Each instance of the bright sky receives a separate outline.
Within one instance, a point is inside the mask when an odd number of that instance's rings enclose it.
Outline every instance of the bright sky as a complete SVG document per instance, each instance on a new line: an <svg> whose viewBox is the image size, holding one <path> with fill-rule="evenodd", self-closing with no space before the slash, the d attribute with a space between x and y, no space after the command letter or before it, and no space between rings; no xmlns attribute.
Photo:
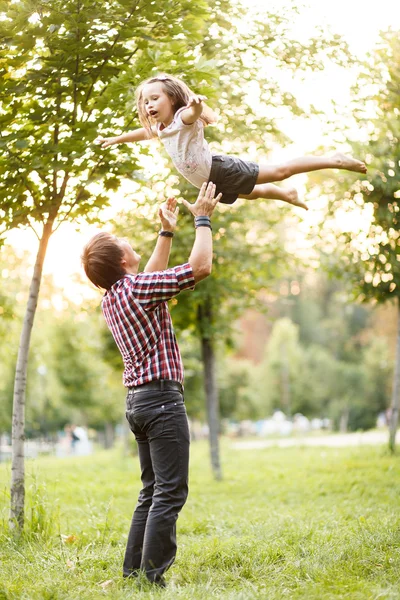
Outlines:
<svg viewBox="0 0 400 600"><path fill-rule="evenodd" d="M396 0L337 0L333 1L315 0L306 0L300 16L293 26L296 36L301 40L313 34L315 26L330 27L333 31L342 35L348 42L352 51L362 58L375 45L380 31L389 28L400 29L400 2ZM77 274L82 272L80 262L80 255L83 244L99 229L85 225L79 233L71 224L64 224L51 238L45 263L44 273L52 273L56 284L69 296L79 301L83 292L82 287L73 282ZM319 107L326 106L328 111L332 99L345 108L349 95L349 88L356 75L351 69L347 72L332 67L321 73L312 74L306 81L301 83L288 79L285 84L292 87L294 94L303 106L313 103ZM287 132L294 141L293 146L277 153L273 160L288 158L308 152L323 141L318 120L312 123L284 124L289 128ZM9 234L8 241L17 249L33 251L32 264L37 247L37 240L31 231L14 231ZM113 202L113 210L106 213L105 222L110 215L121 210L124 203L120 191ZM311 205L308 213L302 212L304 229L311 224L315 215ZM266 0L247 0L248 5L251 1L262 10ZM289 0L280 0L275 4L278 8L284 5L289 6L293 3ZM295 184L301 184L302 179L298 177Z"/></svg>

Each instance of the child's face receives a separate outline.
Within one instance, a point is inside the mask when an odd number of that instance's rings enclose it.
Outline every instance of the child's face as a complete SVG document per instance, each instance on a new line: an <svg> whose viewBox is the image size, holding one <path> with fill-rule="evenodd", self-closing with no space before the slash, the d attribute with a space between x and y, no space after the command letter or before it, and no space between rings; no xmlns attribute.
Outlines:
<svg viewBox="0 0 400 600"><path fill-rule="evenodd" d="M172 121L174 113L173 109L173 105L171 100L164 90L162 82L153 82L145 85L142 92L144 107L148 116L158 122L167 125Z"/></svg>

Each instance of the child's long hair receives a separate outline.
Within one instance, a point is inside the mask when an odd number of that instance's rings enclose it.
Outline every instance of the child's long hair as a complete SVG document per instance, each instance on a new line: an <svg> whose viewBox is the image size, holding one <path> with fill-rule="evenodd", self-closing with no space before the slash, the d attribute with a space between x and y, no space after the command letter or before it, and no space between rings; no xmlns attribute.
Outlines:
<svg viewBox="0 0 400 600"><path fill-rule="evenodd" d="M137 89L136 94L136 99L139 119L144 128L148 131L149 137L153 137L154 135L151 128L154 123L151 118L147 115L143 100L143 89L145 85L157 82L161 82L165 92L174 103L174 112L187 105L189 101L190 96L195 95L189 87L182 81L174 76L163 73L148 79L141 83ZM212 109L203 102L203 112L199 118L203 122L205 126L210 124L216 122L216 116Z"/></svg>

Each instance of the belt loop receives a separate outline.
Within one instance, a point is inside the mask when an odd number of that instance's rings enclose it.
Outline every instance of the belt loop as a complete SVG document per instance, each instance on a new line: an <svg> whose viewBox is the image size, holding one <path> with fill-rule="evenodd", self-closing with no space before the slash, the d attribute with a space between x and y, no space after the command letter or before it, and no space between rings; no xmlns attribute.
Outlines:
<svg viewBox="0 0 400 600"><path fill-rule="evenodd" d="M163 391L164 391L164 381L162 378L160 381L161 386L160 384L160 390Z"/></svg>

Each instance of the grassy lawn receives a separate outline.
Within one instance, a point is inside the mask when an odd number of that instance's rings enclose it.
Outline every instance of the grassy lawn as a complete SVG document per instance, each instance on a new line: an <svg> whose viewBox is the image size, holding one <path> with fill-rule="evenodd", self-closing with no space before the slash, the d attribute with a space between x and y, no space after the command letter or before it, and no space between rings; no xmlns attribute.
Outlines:
<svg viewBox="0 0 400 600"><path fill-rule="evenodd" d="M291 599L324 600L342 598L357 599L400 599L400 458L388 456L384 447L340 448L301 448L250 450L235 450L227 439L222 444L224 482L214 482L211 476L206 442L192 444L190 495L178 521L178 554L176 562L167 575L167 590L152 589L147 583L122 580L121 569L126 537L139 486L138 458L123 458L118 450L98 453L93 456L62 459L45 458L27 463L27 524L24 539L14 541L7 527L10 465L0 465L0 599L37 600L63 599L78 600L145 598L186 599Z"/></svg>

